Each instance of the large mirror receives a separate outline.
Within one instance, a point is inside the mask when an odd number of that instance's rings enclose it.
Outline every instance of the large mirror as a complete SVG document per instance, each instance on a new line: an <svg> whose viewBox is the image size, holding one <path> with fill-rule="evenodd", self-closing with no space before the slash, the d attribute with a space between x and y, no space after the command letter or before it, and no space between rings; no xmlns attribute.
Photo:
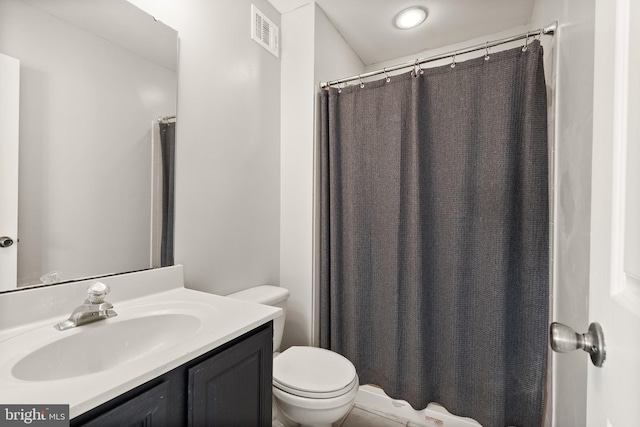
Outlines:
<svg viewBox="0 0 640 427"><path fill-rule="evenodd" d="M177 84L177 33L125 0L0 0L0 54L19 60L19 135L17 234L13 248L17 249L16 274L8 279L0 270L0 290L13 290L25 287L140 270L171 264L172 228L166 225L173 217L171 199L172 141L163 140L175 127Z"/></svg>

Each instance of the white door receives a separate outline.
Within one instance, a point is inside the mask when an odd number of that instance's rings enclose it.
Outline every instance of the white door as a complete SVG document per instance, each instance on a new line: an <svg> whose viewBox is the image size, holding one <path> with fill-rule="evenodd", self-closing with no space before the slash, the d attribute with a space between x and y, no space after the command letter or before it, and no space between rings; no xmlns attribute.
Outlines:
<svg viewBox="0 0 640 427"><path fill-rule="evenodd" d="M587 422L589 427L621 427L640 426L640 0L596 0L595 45L595 79L594 93L591 246L590 289L590 320L600 323L603 329L607 354L604 368L589 367L588 378Z"/></svg>
<svg viewBox="0 0 640 427"><path fill-rule="evenodd" d="M19 117L19 76L20 68L18 59L0 54L0 291L15 288L17 283L17 247L18 217L18 139Z"/></svg>

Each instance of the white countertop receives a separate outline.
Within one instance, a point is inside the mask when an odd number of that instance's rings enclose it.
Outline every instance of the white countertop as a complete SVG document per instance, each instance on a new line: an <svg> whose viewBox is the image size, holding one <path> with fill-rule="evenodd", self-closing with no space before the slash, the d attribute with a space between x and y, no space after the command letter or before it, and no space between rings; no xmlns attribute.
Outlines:
<svg viewBox="0 0 640 427"><path fill-rule="evenodd" d="M69 404L71 419L109 400L234 339L281 315L281 309L242 301L188 289L177 287L168 290L118 302L112 301L118 316L64 331L54 330L53 325L65 319L68 315L48 318L0 330L0 404ZM180 337L180 345L165 345L161 351L149 351L142 356L101 371L77 377L44 381L27 381L13 377L12 368L16 363L34 350L58 339L61 334L73 334L86 327L99 328L102 322L121 322L129 314L146 305L179 309L196 307L202 321L195 332L186 337ZM56 363L52 359L50 368L55 369Z"/></svg>

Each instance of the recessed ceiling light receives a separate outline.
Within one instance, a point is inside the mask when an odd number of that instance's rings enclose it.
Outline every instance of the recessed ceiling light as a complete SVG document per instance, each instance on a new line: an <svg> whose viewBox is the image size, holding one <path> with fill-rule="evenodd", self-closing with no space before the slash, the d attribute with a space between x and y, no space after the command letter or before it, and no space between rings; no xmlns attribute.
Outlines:
<svg viewBox="0 0 640 427"><path fill-rule="evenodd" d="M421 7L415 6L404 10L398 14L395 18L395 24L398 28L403 29L408 29L413 28L421 24L426 19L427 15L427 10Z"/></svg>

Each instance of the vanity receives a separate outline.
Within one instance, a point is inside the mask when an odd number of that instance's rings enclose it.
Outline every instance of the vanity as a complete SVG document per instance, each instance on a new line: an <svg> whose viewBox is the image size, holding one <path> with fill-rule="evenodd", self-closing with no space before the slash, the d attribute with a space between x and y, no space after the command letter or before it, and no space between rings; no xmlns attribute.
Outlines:
<svg viewBox="0 0 640 427"><path fill-rule="evenodd" d="M280 309L226 298L185 288L182 279L182 266L169 267L113 276L100 279L112 288L107 300L112 303L117 316L61 331L55 329L54 324L63 321L84 298L88 280L0 295L0 376L0 403L5 404L68 404L72 426L102 426L139 425L161 426L246 425L271 425L272 321L282 313Z"/></svg>

